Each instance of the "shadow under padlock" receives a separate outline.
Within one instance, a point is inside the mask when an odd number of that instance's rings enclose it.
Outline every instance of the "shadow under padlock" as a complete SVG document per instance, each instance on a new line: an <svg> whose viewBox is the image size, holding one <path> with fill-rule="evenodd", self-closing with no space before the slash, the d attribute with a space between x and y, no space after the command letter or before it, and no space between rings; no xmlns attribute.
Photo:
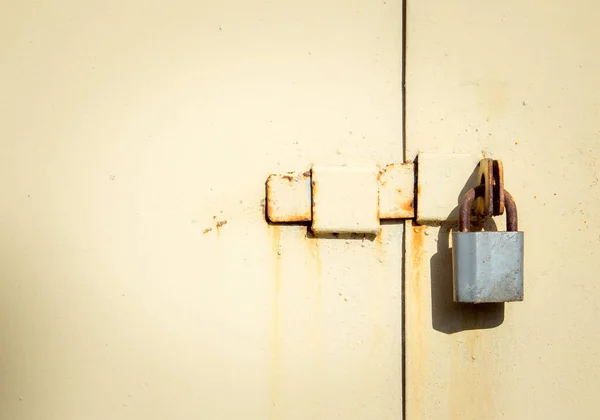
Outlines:
<svg viewBox="0 0 600 420"><path fill-rule="evenodd" d="M494 328L502 324L504 320L505 303L484 303L475 305L468 303L455 303L453 297L453 278L451 238L451 233L458 230L458 222L443 222L439 227L437 242L437 251L430 260L432 320L432 327L437 331L449 334L469 330ZM454 218L458 211L458 205L464 194L471 188L479 183L478 176L478 168L476 168L457 197L457 207L453 209L448 218ZM498 231L495 221L491 218L485 218L483 225L473 225L473 230Z"/></svg>

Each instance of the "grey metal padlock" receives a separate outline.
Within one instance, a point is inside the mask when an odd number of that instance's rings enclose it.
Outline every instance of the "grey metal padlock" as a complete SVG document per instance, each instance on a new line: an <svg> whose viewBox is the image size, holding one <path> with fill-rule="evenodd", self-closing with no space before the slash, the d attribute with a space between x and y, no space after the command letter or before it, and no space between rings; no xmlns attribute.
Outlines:
<svg viewBox="0 0 600 420"><path fill-rule="evenodd" d="M469 232L470 213L473 202L476 197L476 189L471 189L465 195L459 207L459 232L452 233L453 245L453 271L454 301L466 303L481 303L523 301L523 277L524 233L518 231L517 212L516 205L511 195L506 190L504 200L507 217L507 232Z"/></svg>

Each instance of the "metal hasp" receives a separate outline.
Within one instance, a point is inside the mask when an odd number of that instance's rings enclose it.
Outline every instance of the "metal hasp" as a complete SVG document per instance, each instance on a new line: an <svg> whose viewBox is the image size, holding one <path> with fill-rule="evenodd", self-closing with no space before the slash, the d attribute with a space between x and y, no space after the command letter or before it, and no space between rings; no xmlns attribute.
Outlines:
<svg viewBox="0 0 600 420"><path fill-rule="evenodd" d="M414 217L415 184L414 163L392 163L381 168L375 165L345 166L313 165L310 171L302 172L291 172L280 175L274 174L268 177L266 184L266 215L271 223L288 223L311 222L311 231L316 235L326 235L336 233L379 234L381 219L401 219Z"/></svg>
<svg viewBox="0 0 600 420"><path fill-rule="evenodd" d="M470 232L470 217L473 203L476 198L485 197L485 184L468 191L464 196L459 208L459 232L452 233L453 251L453 271L454 301L465 303L483 303L523 301L523 277L524 233L518 231L517 207L514 200L508 191L503 191L504 204L507 215L507 232Z"/></svg>

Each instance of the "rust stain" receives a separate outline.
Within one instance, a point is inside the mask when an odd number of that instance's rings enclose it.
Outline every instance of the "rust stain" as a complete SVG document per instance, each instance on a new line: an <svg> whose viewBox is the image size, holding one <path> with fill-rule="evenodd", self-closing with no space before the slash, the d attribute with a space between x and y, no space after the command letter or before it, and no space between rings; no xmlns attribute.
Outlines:
<svg viewBox="0 0 600 420"><path fill-rule="evenodd" d="M313 258L314 263L315 261L316 275L320 278L322 270L322 265L320 255L319 245L319 241L318 237L314 236L314 237L307 238L307 242L310 250L310 254Z"/></svg>
<svg viewBox="0 0 600 420"><path fill-rule="evenodd" d="M269 225L269 229L271 233L272 241L272 254L276 258L274 266L275 270L275 281L274 286L277 293L279 292L279 283L281 259L281 254L280 250L281 242L281 226L273 225Z"/></svg>
<svg viewBox="0 0 600 420"><path fill-rule="evenodd" d="M204 229L202 233L205 234L210 233L208 232L212 231L212 227L211 227Z"/></svg>
<svg viewBox="0 0 600 420"><path fill-rule="evenodd" d="M281 413L281 345L282 341L281 332L281 304L280 300L281 284L281 253L279 252L281 244L281 226L269 226L272 244L273 268L273 287L272 310L271 343L271 353L272 351L270 371L271 397L270 418L274 420L282 418Z"/></svg>
<svg viewBox="0 0 600 420"><path fill-rule="evenodd" d="M320 245L318 237L308 238L311 251L312 266L311 281L311 295L315 296L313 307L312 327L314 344L314 350L316 354L316 364L315 369L321 372L323 361L323 302L322 265ZM312 397L316 405L317 412L320 412L321 396L316 387Z"/></svg>
<svg viewBox="0 0 600 420"><path fill-rule="evenodd" d="M224 220L218 221L217 220L215 221L216 225L217 234L220 235L222 227L227 224L227 220Z"/></svg>
<svg viewBox="0 0 600 420"><path fill-rule="evenodd" d="M414 301L417 306L417 320L415 320L418 325L422 325L423 321L421 314L422 305L420 303L423 297L422 293L423 271L425 248L425 231L427 230L427 226L413 226L409 253L410 255L408 263L412 265L414 272L414 277L408 280L411 281L411 288L414 293Z"/></svg>
<svg viewBox="0 0 600 420"><path fill-rule="evenodd" d="M421 270L419 268L423 258L425 241L425 232L429 226L414 226L413 224L412 228L413 230L411 246L412 262L417 269L418 274Z"/></svg>
<svg viewBox="0 0 600 420"><path fill-rule="evenodd" d="M406 215L410 217L414 217L414 199L411 199L407 201L405 200L399 200L399 207L402 211L404 215Z"/></svg>
<svg viewBox="0 0 600 420"><path fill-rule="evenodd" d="M383 228L378 235L375 238L376 243L381 247L385 246L384 245L383 238Z"/></svg>
<svg viewBox="0 0 600 420"><path fill-rule="evenodd" d="M384 238L385 231L384 227L382 227L379 233L375 238L375 244L376 252L378 259L380 263L384 263L386 259L386 250Z"/></svg>
<svg viewBox="0 0 600 420"><path fill-rule="evenodd" d="M407 359L410 364L410 370L413 407L411 409L411 413L423 413L424 408L423 405L425 397L423 391L426 387L425 380L425 355L424 333L426 326L423 317L423 299L424 299L422 287L425 280L425 233L428 226L416 226L412 225L409 233L410 239L407 250L407 267L410 267L410 276L407 276L407 289L411 296L408 309L409 319L406 320L410 325L412 340L409 341L411 351L407 352Z"/></svg>
<svg viewBox="0 0 600 420"><path fill-rule="evenodd" d="M305 213L301 214L294 215L290 215L286 216L285 220L281 220L269 219L273 222L286 222L290 223L299 222L306 222L311 220L310 208Z"/></svg>
<svg viewBox="0 0 600 420"><path fill-rule="evenodd" d="M388 172L388 170L394 169L397 165L396 163L392 163L387 165L382 169L379 171L377 179L379 179L378 180Z"/></svg>
<svg viewBox="0 0 600 420"><path fill-rule="evenodd" d="M396 165L394 164L391 164L387 165L382 169L378 172L377 176L377 180L384 186L388 183L386 182L388 181L382 180L386 175L388 170L393 168Z"/></svg>

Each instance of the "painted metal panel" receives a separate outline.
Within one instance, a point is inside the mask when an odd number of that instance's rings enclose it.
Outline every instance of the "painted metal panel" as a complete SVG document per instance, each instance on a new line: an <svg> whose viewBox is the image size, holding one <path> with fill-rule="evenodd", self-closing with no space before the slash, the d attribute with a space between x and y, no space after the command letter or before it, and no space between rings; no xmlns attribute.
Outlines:
<svg viewBox="0 0 600 420"><path fill-rule="evenodd" d="M597 391L600 387L600 337L596 323L600 315L600 291L597 274L600 270L598 160L600 156L600 134L598 128L600 85L600 57L596 51L600 36L597 23L600 5L593 1L570 2L563 0L542 3L517 1L487 2L426 0L409 2L407 21L407 156L414 157L418 153L472 153L479 150L504 162L505 185L515 198L519 209L519 226L525 233L525 300L521 303L479 306L452 303L451 253L448 224L440 227L407 226L406 293L406 418L411 419L531 419L598 418ZM503 229L502 217L493 222Z"/></svg>
<svg viewBox="0 0 600 420"><path fill-rule="evenodd" d="M270 226L265 219L265 180L268 175L323 162L334 165L402 161L401 101L402 25L400 1L168 1L3 1L0 26L0 191L0 419L333 419L395 419L401 417L401 289L402 225L386 223L376 240L356 236L340 239L310 237L305 226Z"/></svg>

